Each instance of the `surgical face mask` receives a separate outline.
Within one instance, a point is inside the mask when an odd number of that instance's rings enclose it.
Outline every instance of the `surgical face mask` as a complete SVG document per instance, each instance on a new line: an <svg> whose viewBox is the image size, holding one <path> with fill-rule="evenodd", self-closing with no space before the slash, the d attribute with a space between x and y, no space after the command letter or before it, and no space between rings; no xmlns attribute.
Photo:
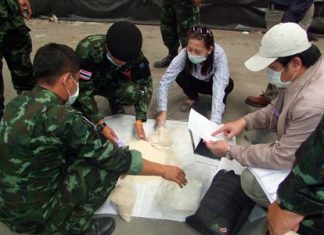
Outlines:
<svg viewBox="0 0 324 235"><path fill-rule="evenodd" d="M194 55L189 52L186 53L188 53L188 57L190 61L194 64L199 64L205 61L207 58L206 56Z"/></svg>
<svg viewBox="0 0 324 235"><path fill-rule="evenodd" d="M286 82L282 82L281 79L281 74L283 70L279 72L274 70L270 68L267 68L267 76L269 83L274 85L278 88L285 88L292 82L290 81Z"/></svg>
<svg viewBox="0 0 324 235"><path fill-rule="evenodd" d="M109 61L114 65L117 67L121 67L122 65L115 63L111 57L110 56L108 52L106 55L106 56Z"/></svg>
<svg viewBox="0 0 324 235"><path fill-rule="evenodd" d="M71 76L73 80L76 84L77 88L74 94L72 95L71 96L70 92L67 87L65 83L64 84L69 95L69 99L66 101L65 105L71 106L69 105L71 105L75 102L78 97L79 93L79 83Z"/></svg>

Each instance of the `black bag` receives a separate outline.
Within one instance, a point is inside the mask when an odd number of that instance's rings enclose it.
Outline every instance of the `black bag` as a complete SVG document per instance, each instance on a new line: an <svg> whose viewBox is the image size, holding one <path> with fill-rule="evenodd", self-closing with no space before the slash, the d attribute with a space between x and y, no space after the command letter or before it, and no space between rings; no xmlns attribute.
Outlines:
<svg viewBox="0 0 324 235"><path fill-rule="evenodd" d="M195 214L186 218L186 223L203 234L214 235L232 235L236 234L247 219L255 203L245 195L241 187L240 180L240 176L235 174L233 171L220 170L215 176L198 209Z"/></svg>

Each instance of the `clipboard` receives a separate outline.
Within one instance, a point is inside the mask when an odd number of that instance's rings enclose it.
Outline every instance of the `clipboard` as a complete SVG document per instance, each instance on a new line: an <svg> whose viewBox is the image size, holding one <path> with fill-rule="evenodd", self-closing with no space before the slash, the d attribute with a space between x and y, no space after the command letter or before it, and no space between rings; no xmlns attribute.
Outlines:
<svg viewBox="0 0 324 235"><path fill-rule="evenodd" d="M221 156L217 156L212 153L207 147L205 143L204 144L203 139L202 140L201 138L196 148L195 144L192 132L193 131L189 130L190 136L192 143L193 151L194 153L199 155L205 157L213 159L220 160L221 158Z"/></svg>
<svg viewBox="0 0 324 235"><path fill-rule="evenodd" d="M207 147L205 143L204 143L202 139L201 139L198 144L196 148L194 149L194 153L197 154L201 155L201 156L213 159L220 160L221 158L221 156L217 156L212 153Z"/></svg>

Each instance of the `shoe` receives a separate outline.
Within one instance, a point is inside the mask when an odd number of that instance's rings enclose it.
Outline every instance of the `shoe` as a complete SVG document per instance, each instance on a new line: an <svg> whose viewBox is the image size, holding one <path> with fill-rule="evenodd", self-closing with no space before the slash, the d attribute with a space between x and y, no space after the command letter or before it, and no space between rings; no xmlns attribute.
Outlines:
<svg viewBox="0 0 324 235"><path fill-rule="evenodd" d="M125 111L123 107L121 107L123 106L119 104L114 102L109 102L110 106L111 112L112 115L121 114L125 114Z"/></svg>
<svg viewBox="0 0 324 235"><path fill-rule="evenodd" d="M112 217L101 215L103 216L96 216L91 219L91 225L90 230L89 230L83 234L85 235L108 235L112 234L115 228L115 222L113 218Z"/></svg>
<svg viewBox="0 0 324 235"><path fill-rule="evenodd" d="M179 106L179 110L182 112L186 112L190 111L190 109L194 106L195 102L195 100L192 100L188 99L186 100Z"/></svg>
<svg viewBox="0 0 324 235"><path fill-rule="evenodd" d="M157 61L153 63L153 67L158 68L164 68L168 67L171 62L175 56L173 56L169 54L169 55L166 56L166 57L159 61Z"/></svg>
<svg viewBox="0 0 324 235"><path fill-rule="evenodd" d="M245 101L246 104L256 107L264 107L271 103L272 102L266 99L264 94L262 94L258 96L248 96Z"/></svg>

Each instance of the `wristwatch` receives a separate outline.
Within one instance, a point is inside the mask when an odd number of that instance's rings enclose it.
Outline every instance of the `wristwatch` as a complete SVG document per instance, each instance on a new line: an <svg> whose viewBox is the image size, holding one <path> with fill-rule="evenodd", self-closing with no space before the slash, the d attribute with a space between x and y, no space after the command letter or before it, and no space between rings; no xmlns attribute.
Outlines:
<svg viewBox="0 0 324 235"><path fill-rule="evenodd" d="M230 152L231 148L231 147L232 146L228 145L225 155L226 158L230 160L233 160L233 157L232 157Z"/></svg>
<svg viewBox="0 0 324 235"><path fill-rule="evenodd" d="M102 123L97 125L97 129L99 132L103 132L101 131L108 125L104 122L102 122Z"/></svg>

